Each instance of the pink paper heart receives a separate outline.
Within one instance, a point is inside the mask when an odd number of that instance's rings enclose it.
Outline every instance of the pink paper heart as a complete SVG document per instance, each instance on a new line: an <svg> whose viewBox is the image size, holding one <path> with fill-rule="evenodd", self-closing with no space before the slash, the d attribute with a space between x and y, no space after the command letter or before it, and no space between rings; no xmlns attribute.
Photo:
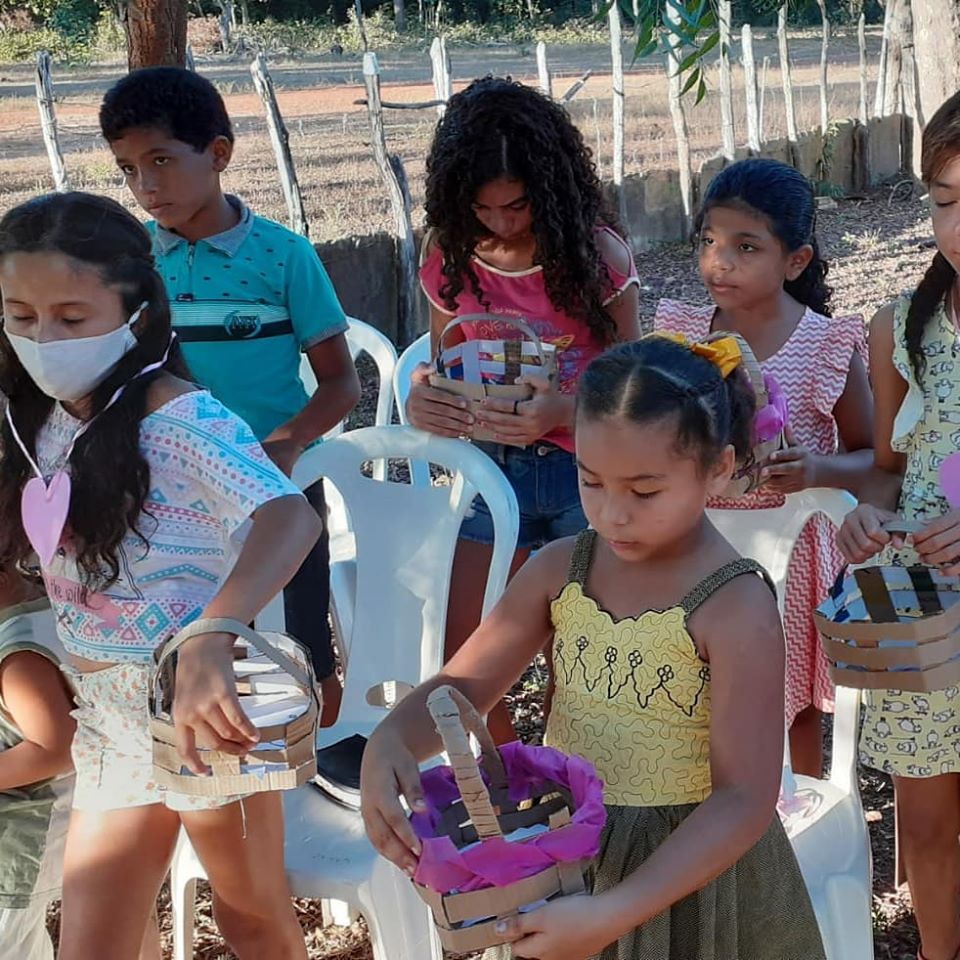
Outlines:
<svg viewBox="0 0 960 960"><path fill-rule="evenodd" d="M960 452L955 452L944 459L939 469L939 480L941 489L950 506L955 509L960 508Z"/></svg>
<svg viewBox="0 0 960 960"><path fill-rule="evenodd" d="M31 544L37 553L43 567L49 566L60 543L68 514L70 501L71 483L69 475L64 471L57 471L47 485L40 477L34 477L25 484L21 499L21 515L24 529Z"/></svg>

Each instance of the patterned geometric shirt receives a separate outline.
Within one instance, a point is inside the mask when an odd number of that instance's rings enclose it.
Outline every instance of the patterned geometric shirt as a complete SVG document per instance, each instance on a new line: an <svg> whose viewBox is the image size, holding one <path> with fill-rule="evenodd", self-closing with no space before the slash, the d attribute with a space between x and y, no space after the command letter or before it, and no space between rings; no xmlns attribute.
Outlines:
<svg viewBox="0 0 960 960"><path fill-rule="evenodd" d="M60 639L69 654L100 662L150 662L157 645L197 618L219 589L235 563L252 514L270 500L301 493L266 456L249 427L204 390L179 395L141 420L140 449L150 468L150 490L138 523L140 535L129 530L119 549L120 578L99 590L85 590L70 547L68 529L62 548L43 572L48 594L56 614ZM37 437L37 459L44 474L52 473L79 423L58 404Z"/></svg>

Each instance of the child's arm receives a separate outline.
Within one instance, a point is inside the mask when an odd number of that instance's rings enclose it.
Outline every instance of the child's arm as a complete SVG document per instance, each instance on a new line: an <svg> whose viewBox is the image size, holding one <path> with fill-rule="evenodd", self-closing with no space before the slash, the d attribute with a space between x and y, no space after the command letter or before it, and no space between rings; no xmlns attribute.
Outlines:
<svg viewBox="0 0 960 960"><path fill-rule="evenodd" d="M838 536L838 547L849 562L862 563L878 553L893 540L897 548L902 546L902 537L892 537L881 528L884 522L894 517L900 493L906 457L892 449L891 440L895 418L907 393L907 384L893 364L894 335L893 330L894 306L890 304L882 308L870 323L870 365L875 401L873 446L874 452L872 464L864 473L859 486L860 505L847 516Z"/></svg>
<svg viewBox="0 0 960 960"><path fill-rule="evenodd" d="M836 421L843 452L829 455L817 455L794 443L791 431L787 429L788 448L772 455L763 473L769 478L766 485L770 490L785 494L816 487L845 489L856 495L864 477L869 471L873 462L873 419L874 401L865 365L859 353L855 350L852 355L845 386L834 407L833 414Z"/></svg>
<svg viewBox="0 0 960 960"><path fill-rule="evenodd" d="M420 847L399 801L401 794L412 809L423 810L418 762L438 754L442 746L426 707L427 695L439 685L451 684L463 692L482 714L488 711L506 693L553 634L548 605L564 580L571 550L571 540L551 543L518 571L498 604L439 674L410 693L377 728L364 750L361 777L362 813L369 839L381 854L409 873L414 870Z"/></svg>
<svg viewBox="0 0 960 960"><path fill-rule="evenodd" d="M23 741L0 754L0 791L21 787L48 779L69 769L71 765L70 748L75 728L70 712L73 706L60 671L50 660L38 653L22 651L9 654L0 664L0 695L12 719L23 735Z"/></svg>
<svg viewBox="0 0 960 960"><path fill-rule="evenodd" d="M232 650L235 638L227 634L209 634L192 638L180 648L177 668L174 718L178 751L189 769L198 774L207 772L195 748L198 741L207 747L242 756L258 740L257 730L240 708L234 676ZM253 513L253 522L235 565L219 591L202 613L202 618L227 618L249 623L283 587L298 569L321 533L321 521L305 499L299 496L284 496L267 502Z"/></svg>
<svg viewBox="0 0 960 960"><path fill-rule="evenodd" d="M506 934L519 940L513 947L515 956L584 960L705 885L739 860L763 835L773 821L782 767L784 682L784 641L776 606L768 587L757 578L741 577L723 589L693 615L692 625L710 659L712 716L710 733L712 792L637 870L610 890L590 898L567 898L508 922Z"/></svg>
<svg viewBox="0 0 960 960"><path fill-rule="evenodd" d="M285 423L277 427L263 442L264 449L274 462L289 476L297 460L309 444L326 433L349 414L357 404L361 392L359 378L344 334L337 334L309 348L306 353L317 380L317 389L302 411Z"/></svg>

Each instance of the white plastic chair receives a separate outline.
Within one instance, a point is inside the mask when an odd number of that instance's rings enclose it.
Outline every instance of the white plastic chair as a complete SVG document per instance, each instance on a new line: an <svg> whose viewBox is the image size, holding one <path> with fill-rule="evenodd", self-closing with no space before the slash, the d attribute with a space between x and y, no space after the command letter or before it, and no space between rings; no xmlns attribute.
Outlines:
<svg viewBox="0 0 960 960"><path fill-rule="evenodd" d="M411 386L411 375L417 364L429 362L431 358L430 333L427 332L412 342L400 355L397 361L393 377L393 391L400 421L404 425L408 424L405 407ZM430 478L428 465L422 462L410 461L410 471L413 484L429 486Z"/></svg>
<svg viewBox="0 0 960 960"><path fill-rule="evenodd" d="M294 481L303 489L322 477L342 492L357 542L357 586L352 657L348 665L340 718L335 727L319 731L318 746L323 747L358 733L368 737L390 707L378 705L395 691L397 696L435 674L442 664L446 613L452 562L460 525L476 493L484 496L494 520L494 550L484 596L483 613L490 611L505 587L518 534L519 516L514 492L495 463L468 443L435 437L405 426L353 430L304 454L294 470ZM294 896L345 902L364 915L370 931L375 960L441 960L442 953L427 910L404 875L377 855L366 838L359 812L342 807L309 785L284 793L286 868ZM181 837L170 872L174 919L174 960L186 960L191 954L194 883L205 874L191 847ZM451 485L426 487L377 480L360 474L364 461L401 457L440 465L452 473Z"/></svg>
<svg viewBox="0 0 960 960"><path fill-rule="evenodd" d="M349 655L352 620L348 613L353 607L355 592L355 546L342 499L338 491L330 489L327 493L327 519L330 542L331 574L330 580L331 602L330 606L341 656L345 663ZM378 388L375 425L383 426L391 424L393 412L394 373L397 361L397 353L391 339L370 325L351 316L345 336L354 363L361 353L367 353L376 364L378 373ZM309 395L316 391L317 381L308 358L305 353L301 359L300 376ZM346 421L341 421L323 436L326 441L338 436L345 431ZM385 461L376 464L377 479L385 478L387 465Z"/></svg>
<svg viewBox="0 0 960 960"><path fill-rule="evenodd" d="M859 691L837 687L830 777L826 780L792 774L788 741L785 746L782 792L788 809L794 805L798 812L784 816L784 826L797 857L818 920L828 960L873 960L871 855L868 832L859 793L857 763L860 700ZM719 530L741 554L759 561L768 571L777 589L778 606L783 615L787 572L792 550L804 526L814 514L825 514L837 527L856 503L848 494L835 490L816 489L789 496L783 507L753 510L711 510L708 514Z"/></svg>

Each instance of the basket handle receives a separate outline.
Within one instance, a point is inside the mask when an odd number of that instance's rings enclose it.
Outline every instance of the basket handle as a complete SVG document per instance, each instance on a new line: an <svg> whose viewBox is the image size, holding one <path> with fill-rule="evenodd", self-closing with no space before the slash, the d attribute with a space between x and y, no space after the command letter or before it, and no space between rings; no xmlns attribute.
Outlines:
<svg viewBox="0 0 960 960"><path fill-rule="evenodd" d="M475 322L486 319L513 326L532 342L536 348L541 366L545 366L546 360L541 339L531 325L521 318L484 313L455 316L444 328L438 340L438 351L437 360L438 372L442 372L440 365L440 359L443 350L444 339L448 333L462 324Z"/></svg>
<svg viewBox="0 0 960 960"><path fill-rule="evenodd" d="M718 331L710 334L704 341L708 343L715 340L732 337L737 341L741 354L741 365L747 375L756 399L756 410L760 411L768 405L769 399L764 379L762 368L754 353L744 337L738 333L726 331Z"/></svg>
<svg viewBox="0 0 960 960"><path fill-rule="evenodd" d="M223 633L232 634L247 641L260 653L269 659L300 684L308 694L313 695L313 687L309 674L305 671L293 660L268 642L258 633L242 622L228 618L202 618L192 622L167 641L160 650L157 662L157 670L158 676L166 660L189 640L200 635L212 633Z"/></svg>
<svg viewBox="0 0 960 960"><path fill-rule="evenodd" d="M470 701L456 688L446 685L434 689L427 698L427 706L446 749L463 802L480 839L502 837L502 832L495 812L492 806L489 793L469 744L468 733L473 733L480 744L484 768L487 772L495 788L506 787L506 774L497 749L482 719Z"/></svg>

